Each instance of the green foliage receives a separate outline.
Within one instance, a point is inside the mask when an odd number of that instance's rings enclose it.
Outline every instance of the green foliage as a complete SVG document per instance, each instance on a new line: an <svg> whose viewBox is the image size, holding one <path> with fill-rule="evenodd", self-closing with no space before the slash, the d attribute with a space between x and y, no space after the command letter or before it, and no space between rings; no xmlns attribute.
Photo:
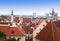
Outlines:
<svg viewBox="0 0 60 41"><path fill-rule="evenodd" d="M15 38L11 38L7 39L5 34L4 33L0 31L0 38L4 39L1 41L16 41L16 39Z"/></svg>
<svg viewBox="0 0 60 41"><path fill-rule="evenodd" d="M10 38L5 41L16 41L16 39L14 38Z"/></svg>
<svg viewBox="0 0 60 41"><path fill-rule="evenodd" d="M3 18L7 18L8 16L1 15L0 17Z"/></svg>
<svg viewBox="0 0 60 41"><path fill-rule="evenodd" d="M0 38L6 39L6 35L2 32L0 30Z"/></svg>

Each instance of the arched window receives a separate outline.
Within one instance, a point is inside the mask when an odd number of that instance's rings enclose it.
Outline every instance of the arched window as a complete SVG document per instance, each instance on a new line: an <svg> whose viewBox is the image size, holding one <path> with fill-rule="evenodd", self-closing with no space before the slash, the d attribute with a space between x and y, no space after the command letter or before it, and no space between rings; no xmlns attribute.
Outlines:
<svg viewBox="0 0 60 41"><path fill-rule="evenodd" d="M43 26L45 26L44 23Z"/></svg>
<svg viewBox="0 0 60 41"><path fill-rule="evenodd" d="M48 23L48 20L44 21L47 23Z"/></svg>
<svg viewBox="0 0 60 41"><path fill-rule="evenodd" d="M38 34L37 32L36 34Z"/></svg>
<svg viewBox="0 0 60 41"><path fill-rule="evenodd" d="M18 41L22 38L21 37L16 40Z"/></svg>
<svg viewBox="0 0 60 41"><path fill-rule="evenodd" d="M41 32L41 27L40 30Z"/></svg>

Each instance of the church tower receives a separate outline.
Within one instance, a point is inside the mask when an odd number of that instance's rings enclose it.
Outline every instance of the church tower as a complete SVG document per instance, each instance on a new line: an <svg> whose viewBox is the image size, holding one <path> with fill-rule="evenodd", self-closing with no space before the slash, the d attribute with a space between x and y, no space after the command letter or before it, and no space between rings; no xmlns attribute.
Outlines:
<svg viewBox="0 0 60 41"><path fill-rule="evenodd" d="M11 10L11 23L13 23L13 10Z"/></svg>

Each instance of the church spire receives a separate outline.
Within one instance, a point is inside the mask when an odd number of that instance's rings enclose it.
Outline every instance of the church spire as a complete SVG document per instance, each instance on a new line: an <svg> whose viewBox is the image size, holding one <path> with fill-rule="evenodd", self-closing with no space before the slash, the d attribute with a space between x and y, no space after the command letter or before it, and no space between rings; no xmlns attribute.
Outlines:
<svg viewBox="0 0 60 41"><path fill-rule="evenodd" d="M13 16L13 10L11 10L11 22L13 25L13 19L14 21Z"/></svg>

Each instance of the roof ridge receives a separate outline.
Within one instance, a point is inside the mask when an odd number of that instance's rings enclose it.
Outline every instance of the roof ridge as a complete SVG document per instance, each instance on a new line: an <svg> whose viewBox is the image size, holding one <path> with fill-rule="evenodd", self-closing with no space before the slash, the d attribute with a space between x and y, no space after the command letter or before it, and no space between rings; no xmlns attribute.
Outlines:
<svg viewBox="0 0 60 41"><path fill-rule="evenodd" d="M52 23L50 24L52 27L52 29L53 41L55 41L55 39L54 28L53 29L54 25L54 24L52 20L50 22Z"/></svg>

